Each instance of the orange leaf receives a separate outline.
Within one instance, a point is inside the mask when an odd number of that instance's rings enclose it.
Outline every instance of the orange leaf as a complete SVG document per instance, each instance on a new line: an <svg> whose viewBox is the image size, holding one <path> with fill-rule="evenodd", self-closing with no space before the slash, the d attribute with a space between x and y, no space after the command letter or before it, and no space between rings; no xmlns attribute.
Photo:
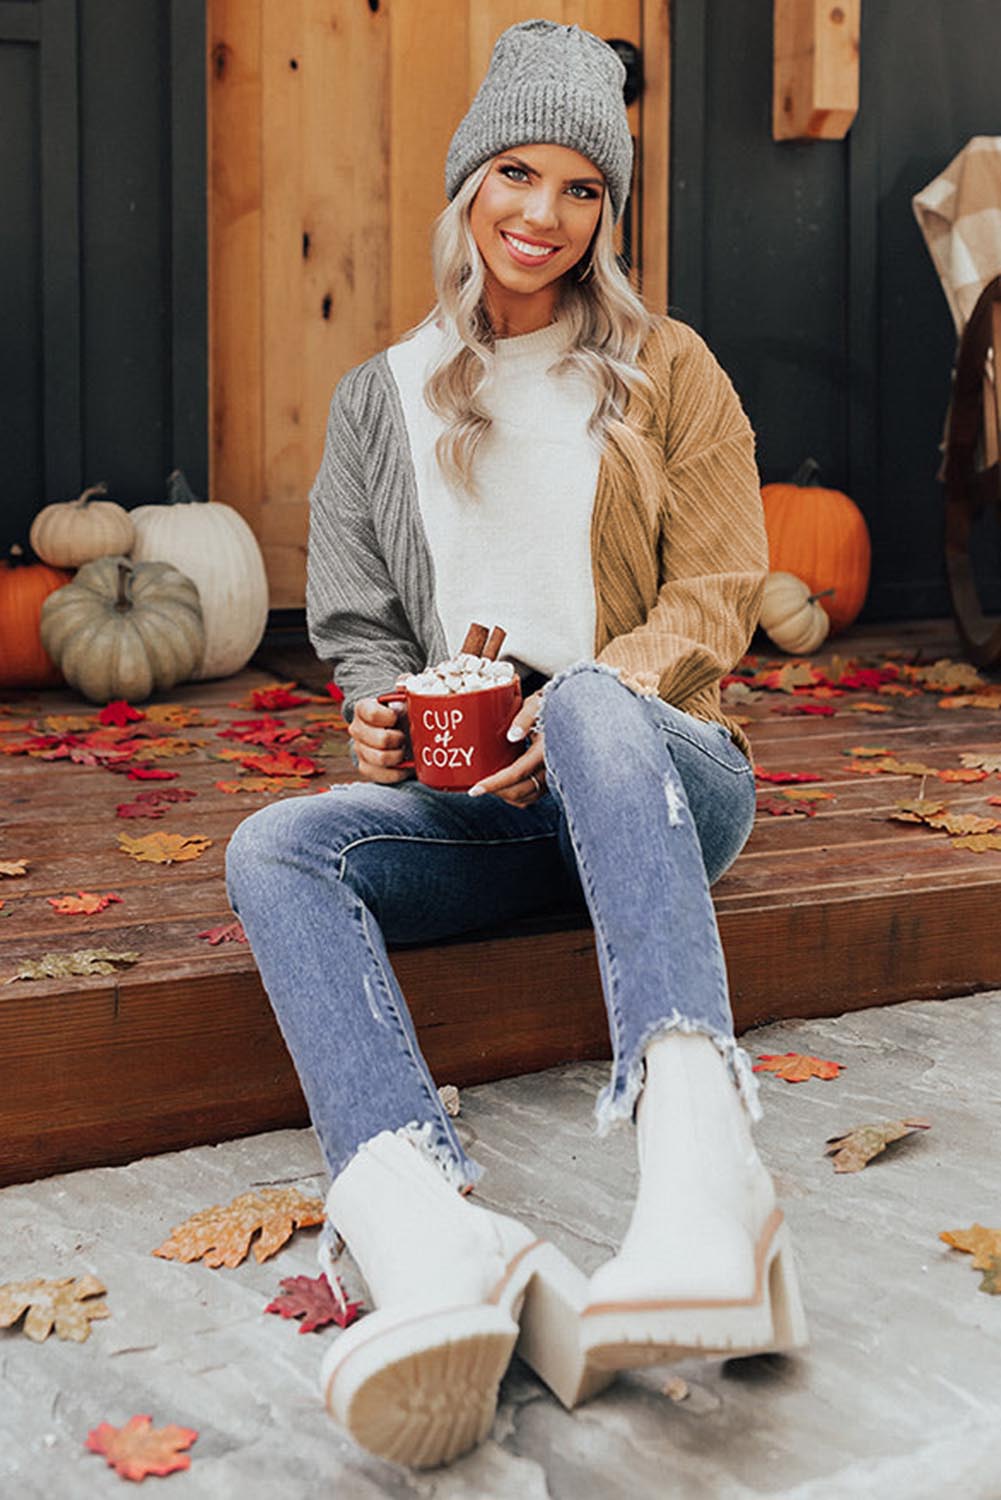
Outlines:
<svg viewBox="0 0 1001 1500"><path fill-rule="evenodd" d="M236 781L218 781L214 784L219 790L228 793L250 792L254 793L267 792L285 792L289 790L305 788L309 783L303 777L279 777L259 775L252 775Z"/></svg>
<svg viewBox="0 0 1001 1500"><path fill-rule="evenodd" d="M143 761L150 758L157 759L187 755L208 742L201 740L191 740L190 738L166 736L142 741L140 746L133 752L134 758Z"/></svg>
<svg viewBox="0 0 1001 1500"><path fill-rule="evenodd" d="M977 1269L987 1270L993 1257L1001 1255L1001 1228L990 1228L974 1223L969 1229L940 1232L939 1238L950 1246L973 1255L972 1266Z"/></svg>
<svg viewBox="0 0 1001 1500"><path fill-rule="evenodd" d="M7 876L12 877L23 876L27 874L28 862L25 858L13 860L0 860L0 876Z"/></svg>
<svg viewBox="0 0 1001 1500"><path fill-rule="evenodd" d="M206 939L214 946L224 942L233 941L247 944L248 940L241 922L237 920L229 923L217 925L213 927L199 932L196 937Z"/></svg>
<svg viewBox="0 0 1001 1500"><path fill-rule="evenodd" d="M804 801L809 802L821 800L834 800L835 793L828 791L794 787L792 788L784 788L779 791L778 795L794 801Z"/></svg>
<svg viewBox="0 0 1001 1500"><path fill-rule="evenodd" d="M847 709L854 712L875 713L880 714L890 712L890 707L885 704L874 703L866 700L852 701L846 705Z"/></svg>
<svg viewBox="0 0 1001 1500"><path fill-rule="evenodd" d="M104 1421L88 1434L85 1447L90 1451L104 1456L108 1464L123 1478L138 1481L151 1474L161 1476L190 1468L190 1458L183 1450L190 1447L198 1438L198 1432L175 1424L153 1429L150 1415L135 1415L119 1429Z"/></svg>
<svg viewBox="0 0 1001 1500"><path fill-rule="evenodd" d="M935 772L939 779L952 783L970 783L977 782L987 779L988 771L966 767L968 768L950 768Z"/></svg>
<svg viewBox="0 0 1001 1500"><path fill-rule="evenodd" d="M120 903L122 898L114 893L98 894L81 891L75 896L67 896L60 898L46 898L56 911L66 914L93 914L103 911L110 903Z"/></svg>
<svg viewBox="0 0 1001 1500"><path fill-rule="evenodd" d="M200 836L188 836L158 831L137 838L125 833L118 834L119 849L141 862L152 862L168 864L196 859L212 845L213 840Z"/></svg>
<svg viewBox="0 0 1001 1500"><path fill-rule="evenodd" d="M931 1128L931 1122L923 1118L912 1118L902 1120L857 1126L842 1135L828 1138L824 1154L832 1156L835 1171L840 1173L860 1171L869 1161L886 1149L887 1145L916 1131Z"/></svg>
<svg viewBox="0 0 1001 1500"><path fill-rule="evenodd" d="M794 804L788 800L779 801L773 796L759 799L756 810L760 813L766 813L773 816L784 816L800 814L806 816L815 816L815 808L809 803Z"/></svg>
<svg viewBox="0 0 1001 1500"><path fill-rule="evenodd" d="M324 1205L322 1199L305 1197L294 1188L263 1188L242 1194L226 1205L214 1205L196 1213L174 1228L166 1241L152 1252L155 1256L189 1262L202 1258L209 1267L236 1267L247 1257L252 1237L259 1231L261 1237L253 1246L258 1264L278 1251L287 1241L296 1227L307 1227L323 1223Z"/></svg>
<svg viewBox="0 0 1001 1500"><path fill-rule="evenodd" d="M295 755L285 750L280 750L272 754L241 756L240 763L248 769L259 771L269 776L310 776L320 774L322 768L308 757Z"/></svg>
<svg viewBox="0 0 1001 1500"><path fill-rule="evenodd" d="M146 711L147 718L151 723L165 724L175 727L186 727L190 725L211 726L219 722L216 718L205 718L200 708L168 703L150 706Z"/></svg>
<svg viewBox="0 0 1001 1500"><path fill-rule="evenodd" d="M877 758L889 756L892 753L888 747L859 746L852 746L849 750L841 752L844 754L860 758Z"/></svg>
<svg viewBox="0 0 1001 1500"><path fill-rule="evenodd" d="M774 1073L778 1077L791 1083L806 1081L814 1077L828 1080L837 1077L840 1071L845 1065L815 1057L794 1052L779 1055L759 1054L759 1064L754 1065L753 1072L765 1071Z"/></svg>

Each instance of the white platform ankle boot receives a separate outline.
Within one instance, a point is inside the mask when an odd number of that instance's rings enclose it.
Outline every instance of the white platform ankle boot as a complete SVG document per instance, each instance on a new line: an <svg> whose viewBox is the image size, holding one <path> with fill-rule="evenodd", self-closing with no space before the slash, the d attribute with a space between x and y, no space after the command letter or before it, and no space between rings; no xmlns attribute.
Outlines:
<svg viewBox="0 0 1001 1500"><path fill-rule="evenodd" d="M468 1202L406 1135L385 1131L362 1145L328 1192L327 1211L364 1277L374 1309L337 1338L322 1363L321 1386L329 1412L364 1449L396 1462L423 1469L449 1462L481 1441L492 1426L500 1383L517 1343L519 1353L568 1407L608 1383L613 1374L586 1368L579 1344L580 1312L587 1295L587 1279L565 1256L517 1220Z"/></svg>
<svg viewBox="0 0 1001 1500"><path fill-rule="evenodd" d="M747 1112L723 1058L708 1035L673 1032L661 1036L646 1050L646 1082L636 1110L640 1183L632 1218L619 1253L593 1276L582 1318L582 1344L588 1361L597 1368L618 1369L671 1361L695 1354L732 1357L801 1347L808 1340L788 1229L776 1202L773 1184L754 1147Z"/></svg>

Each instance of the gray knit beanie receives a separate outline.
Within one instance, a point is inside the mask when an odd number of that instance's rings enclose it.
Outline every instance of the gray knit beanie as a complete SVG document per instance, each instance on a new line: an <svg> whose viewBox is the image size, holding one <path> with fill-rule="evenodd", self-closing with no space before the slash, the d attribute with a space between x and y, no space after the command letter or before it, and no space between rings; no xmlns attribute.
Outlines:
<svg viewBox="0 0 1001 1500"><path fill-rule="evenodd" d="M446 159L445 180L447 199L451 201L468 175L480 164L512 146L536 143L565 145L588 158L604 174L616 221L621 217L630 186L633 150L624 101L625 66L612 48L593 34L578 27L535 18L509 27L497 40L486 75L468 111L453 136Z"/></svg>

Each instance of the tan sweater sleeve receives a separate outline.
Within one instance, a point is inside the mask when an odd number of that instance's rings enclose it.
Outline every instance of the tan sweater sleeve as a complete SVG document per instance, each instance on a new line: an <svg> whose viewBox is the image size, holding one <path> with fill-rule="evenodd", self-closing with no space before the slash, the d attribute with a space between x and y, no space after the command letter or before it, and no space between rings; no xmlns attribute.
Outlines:
<svg viewBox="0 0 1001 1500"><path fill-rule="evenodd" d="M700 337L686 329L682 347L671 362L665 449L667 488L659 541L659 590L644 623L608 642L597 659L622 669L625 677L670 702L681 703L731 670L745 652L757 622L769 562L752 429L729 379Z"/></svg>

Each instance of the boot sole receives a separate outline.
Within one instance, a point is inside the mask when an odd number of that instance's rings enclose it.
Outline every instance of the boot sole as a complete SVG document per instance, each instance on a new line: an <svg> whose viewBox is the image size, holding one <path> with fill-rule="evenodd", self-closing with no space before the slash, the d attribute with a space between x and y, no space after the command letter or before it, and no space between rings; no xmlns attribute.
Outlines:
<svg viewBox="0 0 1001 1500"><path fill-rule="evenodd" d="M677 1361L692 1356L744 1357L767 1352L785 1352L804 1347L809 1339L792 1251L791 1237L780 1210L776 1210L767 1221L755 1249L756 1283L752 1297L736 1299L625 1300L586 1305L581 1313L583 1353L588 1366L597 1371L617 1370Z"/></svg>
<svg viewBox="0 0 1001 1500"><path fill-rule="evenodd" d="M589 1366L580 1341L580 1314L587 1297L587 1279L556 1247L539 1240L515 1255L485 1303L437 1310L400 1321L373 1313L342 1335L328 1352L321 1369L321 1385L329 1412L360 1446L381 1457L421 1470L447 1464L482 1441L493 1425L500 1383L515 1349L568 1408L594 1394L614 1380L614 1372Z"/></svg>

